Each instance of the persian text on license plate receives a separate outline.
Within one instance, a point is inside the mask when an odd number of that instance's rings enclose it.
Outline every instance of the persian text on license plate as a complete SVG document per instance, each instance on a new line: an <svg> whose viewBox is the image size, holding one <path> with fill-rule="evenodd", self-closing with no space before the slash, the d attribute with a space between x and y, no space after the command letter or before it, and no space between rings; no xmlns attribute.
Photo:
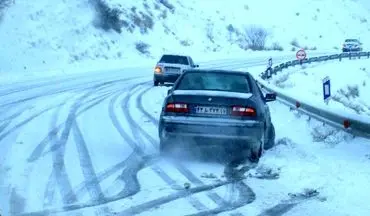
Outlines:
<svg viewBox="0 0 370 216"><path fill-rule="evenodd" d="M198 106L196 107L195 108L195 112L199 114L210 114L221 115L225 115L227 114L227 110L226 108L218 107L210 107L202 106Z"/></svg>

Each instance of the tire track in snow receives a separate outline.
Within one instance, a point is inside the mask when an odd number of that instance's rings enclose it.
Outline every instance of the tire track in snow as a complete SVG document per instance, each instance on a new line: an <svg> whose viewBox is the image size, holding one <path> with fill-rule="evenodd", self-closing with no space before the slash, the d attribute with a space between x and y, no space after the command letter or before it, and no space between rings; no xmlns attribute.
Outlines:
<svg viewBox="0 0 370 216"><path fill-rule="evenodd" d="M310 190L308 189L302 193L294 194L287 194L291 197L289 199L283 200L274 206L265 210L261 212L258 216L281 216L293 209L296 206L303 202L310 200L317 199L320 201L325 201L322 198L318 197L319 193L318 191L314 190Z"/></svg>
<svg viewBox="0 0 370 216"><path fill-rule="evenodd" d="M223 212L232 211L236 209L244 206L253 202L256 198L256 196L252 189L248 186L242 181L237 181L239 182L235 182L231 183L232 189L237 189L239 195L238 199L234 202L232 202L227 205L223 206L208 211L204 211L194 214L190 214L186 216L203 216L216 215ZM233 214L242 215L244 215L238 212L237 212Z"/></svg>
<svg viewBox="0 0 370 216"><path fill-rule="evenodd" d="M216 193L211 191L207 191L206 193L209 198L220 207L208 211L204 211L204 214L215 212L221 213L222 212L234 210L236 207L230 209L230 204ZM172 160L171 161L176 168L177 169L194 184L197 186L202 186L205 184L189 170L183 165L179 162ZM159 121L144 109L143 102L143 95L152 89L152 87L149 87L143 91L137 96L136 101L136 105L139 110L158 128ZM246 205L255 200L255 194L247 185L243 184L239 184L237 188L238 188L240 193L243 191L248 191L249 196L245 197L241 197L240 204ZM141 127L142 133L146 133ZM157 145L158 145L158 141L154 141ZM241 205L235 205L238 207ZM204 215L201 212L200 215Z"/></svg>
<svg viewBox="0 0 370 216"><path fill-rule="evenodd" d="M94 168L92 162L87 146L77 122L75 121L72 127L74 137L79 157L80 164L84 178L85 183L86 182L85 186L93 202L98 202L100 203L105 202L106 199L101 188L100 183L97 176ZM96 215L107 215L111 214L110 210L106 207L96 209Z"/></svg>
<svg viewBox="0 0 370 216"><path fill-rule="evenodd" d="M108 82L97 85L86 93L77 99L70 109L69 113L65 122L63 130L60 138L51 143L51 148L56 150L52 152L53 169L48 182L52 182L55 181L59 187L59 191L61 195L63 204L66 205L72 204L78 202L77 197L72 188L69 178L68 174L66 173L64 161L65 147L67 143L73 124L75 124L76 116L78 109L82 106L86 99L97 91L102 88L106 88L106 86L112 83ZM47 185L52 185L51 183Z"/></svg>
<svg viewBox="0 0 370 216"><path fill-rule="evenodd" d="M39 159L49 153L56 150L57 149L49 148L51 149L45 152L45 149L50 141L56 137L58 132L63 128L64 123L62 123L57 126L51 128L47 135L36 147L32 152L28 158L28 162L33 162ZM76 116L78 116L91 108L96 105L102 102L105 98L110 96L113 93L106 93L106 94L95 97L85 102L87 103L91 103L92 101L92 104L84 108L77 112Z"/></svg>
<svg viewBox="0 0 370 216"><path fill-rule="evenodd" d="M224 186L237 183L239 181L241 181L245 178L243 178L236 181L234 180L230 180L214 183L213 184L200 186L188 189L184 189L175 193L162 197L136 205L137 206L132 206L114 215L123 216L130 216L142 213L150 210L154 208L179 199L188 197L195 194L215 189Z"/></svg>

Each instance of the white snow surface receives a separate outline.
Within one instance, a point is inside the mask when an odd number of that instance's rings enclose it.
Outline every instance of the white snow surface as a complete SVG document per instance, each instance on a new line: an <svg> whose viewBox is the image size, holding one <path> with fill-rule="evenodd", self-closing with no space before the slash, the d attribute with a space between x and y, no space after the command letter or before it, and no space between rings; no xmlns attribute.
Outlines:
<svg viewBox="0 0 370 216"><path fill-rule="evenodd" d="M314 215L318 213L328 215L366 215L370 210L367 200L369 192L366 185L370 180L370 172L366 167L370 162L370 140L356 138L291 111L279 102L270 103L272 120L276 128L276 146L270 150L266 151L258 166L248 171L244 176L250 176L241 183L229 184L187 196L184 188L187 183L191 189L225 181L223 165L215 161L183 158L186 152L182 151L183 156L175 159L158 157L158 142L157 121L164 98L167 94L168 86L153 87L151 79L148 75L152 73L150 67L145 70L130 68L131 76L121 71L94 77L88 76L78 79L66 81L61 85L46 85L40 81L42 86L33 87L25 83L19 86L3 88L0 94L7 94L1 104L0 145L2 146L1 167L0 208L4 215L26 215L33 213L55 212L55 215L126 215L187 215L214 209L219 210L221 216L236 213L243 215L266 215L268 211L277 213L282 205L288 215ZM317 190L319 195L309 198L290 198L289 194L298 194L308 189ZM280 176L276 179L258 179L258 175L270 176L275 173ZM293 208L289 208L289 203L297 203ZM233 209L226 208L234 205L239 208ZM230 202L225 206L218 202Z"/></svg>
<svg viewBox="0 0 370 216"><path fill-rule="evenodd" d="M107 32L94 27L95 11L88 0L78 1L67 0L56 2L44 0L32 1L18 0L0 12L0 145L0 212L1 216L16 215L86 215L140 215L187 215L215 209L221 216L233 213L237 215L368 215L370 208L368 204L370 172L366 167L370 164L370 140L355 137L293 112L278 102L270 103L272 120L276 128L276 146L265 152L257 168L253 168L246 173L247 178L237 183L224 184L224 165L212 161L186 160L179 158L173 160L158 157L158 134L157 121L168 87L152 87L152 70L159 56L166 52L191 55L204 68L234 69L259 74L265 69L268 57L273 57L274 64L294 59L297 48L307 47L308 57L337 52L345 38L360 38L366 51L369 47L369 2L364 0L284 1L235 1L231 4L227 1L167 1L175 7L173 14L165 5L154 0L121 2L116 0L107 1L108 5L126 12L121 16L132 25L133 21L124 16L135 10L137 14L143 13L153 18L154 26L145 35L136 26L132 33L123 27L121 35L111 30ZM227 30L229 23L243 33L246 26L257 25L268 30L267 48L278 42L285 51L246 51L240 48L238 38ZM310 198L290 198L289 194L302 193L306 189L317 190L320 195ZM142 54L134 47L137 42L147 43L149 54ZM194 194L186 193L186 184L192 189L211 187ZM359 66L368 70L364 63L355 63L357 73L365 72ZM358 80L351 76L351 83L359 85ZM277 179L265 179L275 174L279 175ZM296 47L290 44L295 38L298 43ZM222 184L212 190L212 184ZM265 180L257 177L264 174ZM303 75L290 73L298 77ZM335 83L343 83L337 79Z"/></svg>
<svg viewBox="0 0 370 216"><path fill-rule="evenodd" d="M370 99L369 95L370 89L370 60L365 57L364 59L344 59L341 61L330 61L308 65L292 67L285 70L272 77L269 83L277 87L277 90L298 100L299 101L308 103L320 108L330 110L336 113L346 113L350 116L364 120L367 119L370 123ZM331 99L327 105L323 99L323 81L327 76L330 80L331 94Z"/></svg>
<svg viewBox="0 0 370 216"><path fill-rule="evenodd" d="M256 25L265 28L268 33L266 47L270 48L274 43L278 43L285 50L281 53L293 53L292 48L296 50L301 47L310 49L315 48L319 51L338 51L344 39L356 37L362 40L365 50L369 47L370 41L368 36L370 26L369 22L370 18L367 1L359 1L347 0L304 1L286 0L283 4L279 1L262 0L249 2L238 0L231 3L223 0L207 1L197 1L193 0L185 1L167 1L170 5L153 0L141 1L127 1L123 4L117 0L106 0L109 7L118 9L122 11L121 18L129 24L137 25L131 32L124 26L120 34L112 30L105 31L95 27L96 14L90 0L75 1L69 0L54 2L46 0L31 1L23 0L16 0L2 11L2 19L0 25L0 54L0 70L1 80L5 76L14 79L20 76L47 76L95 71L105 69L120 69L128 66L151 65L164 53L176 53L192 55L196 61L203 61L228 56L234 58L266 55L265 51L260 52L246 51L239 47L240 41L245 39L245 27ZM148 33L141 33L137 19L132 18L135 13L147 15L154 23L152 29L148 29ZM143 54L137 51L135 44L140 42L148 44L148 54ZM230 24L241 33L239 37L230 32L226 27ZM294 46L290 44L295 40L299 43ZM271 51L271 56L275 53L280 51ZM173 5L174 11L170 9Z"/></svg>

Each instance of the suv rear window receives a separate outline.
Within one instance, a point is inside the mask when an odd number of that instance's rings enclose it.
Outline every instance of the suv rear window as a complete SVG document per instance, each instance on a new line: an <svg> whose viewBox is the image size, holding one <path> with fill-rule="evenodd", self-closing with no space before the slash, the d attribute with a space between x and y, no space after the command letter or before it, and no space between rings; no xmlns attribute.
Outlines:
<svg viewBox="0 0 370 216"><path fill-rule="evenodd" d="M176 88L178 90L210 90L223 91L245 93L250 93L251 90L247 76L243 75L236 74L218 73L211 73L207 72L203 73L196 72L194 73L190 72L190 73L185 74L179 82Z"/></svg>
<svg viewBox="0 0 370 216"><path fill-rule="evenodd" d="M189 64L188 60L186 56L169 55L163 55L160 60L159 63L163 63L178 64L189 65Z"/></svg>

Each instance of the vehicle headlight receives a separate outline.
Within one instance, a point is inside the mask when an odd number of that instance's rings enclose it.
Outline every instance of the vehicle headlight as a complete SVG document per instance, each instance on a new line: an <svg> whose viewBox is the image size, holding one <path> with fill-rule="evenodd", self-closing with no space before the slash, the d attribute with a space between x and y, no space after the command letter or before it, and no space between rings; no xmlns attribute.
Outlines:
<svg viewBox="0 0 370 216"><path fill-rule="evenodd" d="M155 73L162 73L162 68L158 66L156 66L154 70Z"/></svg>

